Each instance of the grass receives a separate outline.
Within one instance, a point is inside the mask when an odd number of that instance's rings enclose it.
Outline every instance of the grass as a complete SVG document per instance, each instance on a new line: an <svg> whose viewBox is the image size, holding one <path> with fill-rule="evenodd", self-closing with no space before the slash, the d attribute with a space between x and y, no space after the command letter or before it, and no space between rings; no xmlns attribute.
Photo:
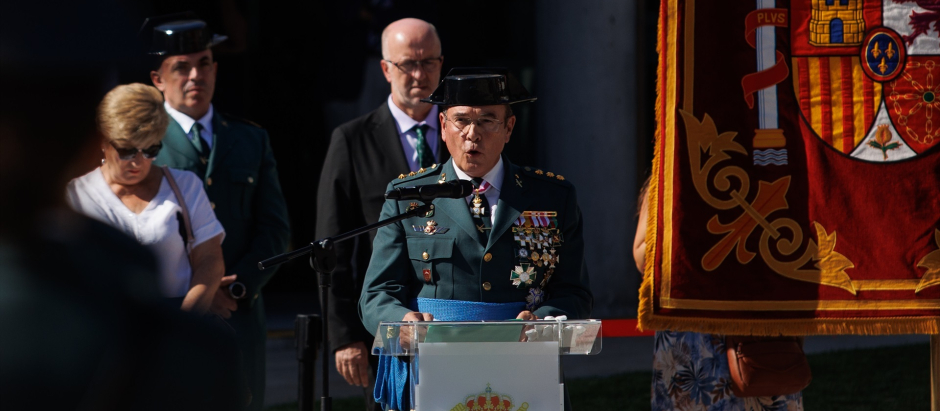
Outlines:
<svg viewBox="0 0 940 411"><path fill-rule="evenodd" d="M829 411L848 410L856 411L875 410L883 411L898 410L930 410L929 346L925 344L843 351L821 354L809 355L814 381L803 393L804 409ZM577 410L603 409L608 410L650 410L650 372L634 372L604 377L569 380L567 383L573 408ZM333 411L363 411L362 400L357 398L333 400ZM266 409L272 411L293 411L297 409L296 403Z"/></svg>
<svg viewBox="0 0 940 411"><path fill-rule="evenodd" d="M814 377L812 383L804 392L804 407L808 410L930 410L930 379L929 344L914 345L845 351L808 356Z"/></svg>

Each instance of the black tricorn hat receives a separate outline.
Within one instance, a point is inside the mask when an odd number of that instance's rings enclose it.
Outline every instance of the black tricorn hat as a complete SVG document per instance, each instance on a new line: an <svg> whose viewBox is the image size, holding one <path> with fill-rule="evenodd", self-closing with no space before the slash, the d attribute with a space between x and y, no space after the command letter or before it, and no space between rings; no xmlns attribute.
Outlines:
<svg viewBox="0 0 940 411"><path fill-rule="evenodd" d="M149 32L152 37L149 48L148 54L166 57L169 56L196 53L210 48L226 40L227 36L220 35L212 33L205 22L201 20L192 12L186 12L146 18L139 34L145 39Z"/></svg>
<svg viewBox="0 0 940 411"><path fill-rule="evenodd" d="M452 105L472 106L496 105L535 101L536 97L531 95L506 68L481 68L463 67L451 69L441 82L435 91L427 98L420 101L437 105L454 106Z"/></svg>

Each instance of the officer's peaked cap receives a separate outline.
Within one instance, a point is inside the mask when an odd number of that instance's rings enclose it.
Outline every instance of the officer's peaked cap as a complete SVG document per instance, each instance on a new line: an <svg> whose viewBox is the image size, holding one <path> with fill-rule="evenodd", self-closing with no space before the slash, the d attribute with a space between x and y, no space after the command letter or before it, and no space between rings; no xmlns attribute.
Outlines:
<svg viewBox="0 0 940 411"><path fill-rule="evenodd" d="M212 33L207 24L191 12L173 14L146 18L139 35L145 40L149 32L151 37L148 54L165 57L176 55L182 55L200 52L210 48L226 40L227 36L220 35Z"/></svg>
<svg viewBox="0 0 940 411"><path fill-rule="evenodd" d="M431 95L421 101L437 105L450 106L458 105L468 106L499 105L535 101L536 97L529 94L519 81L505 68L486 68L463 67L451 69Z"/></svg>

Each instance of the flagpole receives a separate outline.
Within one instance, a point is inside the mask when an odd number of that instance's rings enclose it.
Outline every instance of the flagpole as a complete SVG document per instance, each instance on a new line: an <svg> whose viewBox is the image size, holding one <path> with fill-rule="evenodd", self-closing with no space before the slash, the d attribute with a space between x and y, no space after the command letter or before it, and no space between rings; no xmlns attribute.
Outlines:
<svg viewBox="0 0 940 411"><path fill-rule="evenodd" d="M931 411L940 411L940 334L933 334L930 338L930 356L931 378Z"/></svg>
<svg viewBox="0 0 940 411"><path fill-rule="evenodd" d="M771 164L777 165L786 164L786 141L783 130L779 127L777 85L771 85L756 92L758 96L757 100L759 127L755 131L753 141L755 164L768 165L762 160L769 155L775 159ZM757 28L755 37L756 53L756 67L758 72L769 70L778 64L776 46L776 27L771 25ZM756 0L756 9L776 9L776 0Z"/></svg>

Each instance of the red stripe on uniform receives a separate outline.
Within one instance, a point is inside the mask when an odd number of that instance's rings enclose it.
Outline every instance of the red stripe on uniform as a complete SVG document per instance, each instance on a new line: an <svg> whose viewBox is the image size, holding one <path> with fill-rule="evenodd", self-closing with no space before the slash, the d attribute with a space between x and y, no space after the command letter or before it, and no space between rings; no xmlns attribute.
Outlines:
<svg viewBox="0 0 940 411"><path fill-rule="evenodd" d="M828 57L821 57L819 60L819 87L821 95L821 131L820 129L821 138L830 145L832 145L832 122L831 103L830 66Z"/></svg>
<svg viewBox="0 0 940 411"><path fill-rule="evenodd" d="M845 56L840 58L842 79L841 78L843 109L843 117L841 120L843 125L842 144L842 152L849 153L854 149L854 136L855 132L854 127L854 86L852 57Z"/></svg>

